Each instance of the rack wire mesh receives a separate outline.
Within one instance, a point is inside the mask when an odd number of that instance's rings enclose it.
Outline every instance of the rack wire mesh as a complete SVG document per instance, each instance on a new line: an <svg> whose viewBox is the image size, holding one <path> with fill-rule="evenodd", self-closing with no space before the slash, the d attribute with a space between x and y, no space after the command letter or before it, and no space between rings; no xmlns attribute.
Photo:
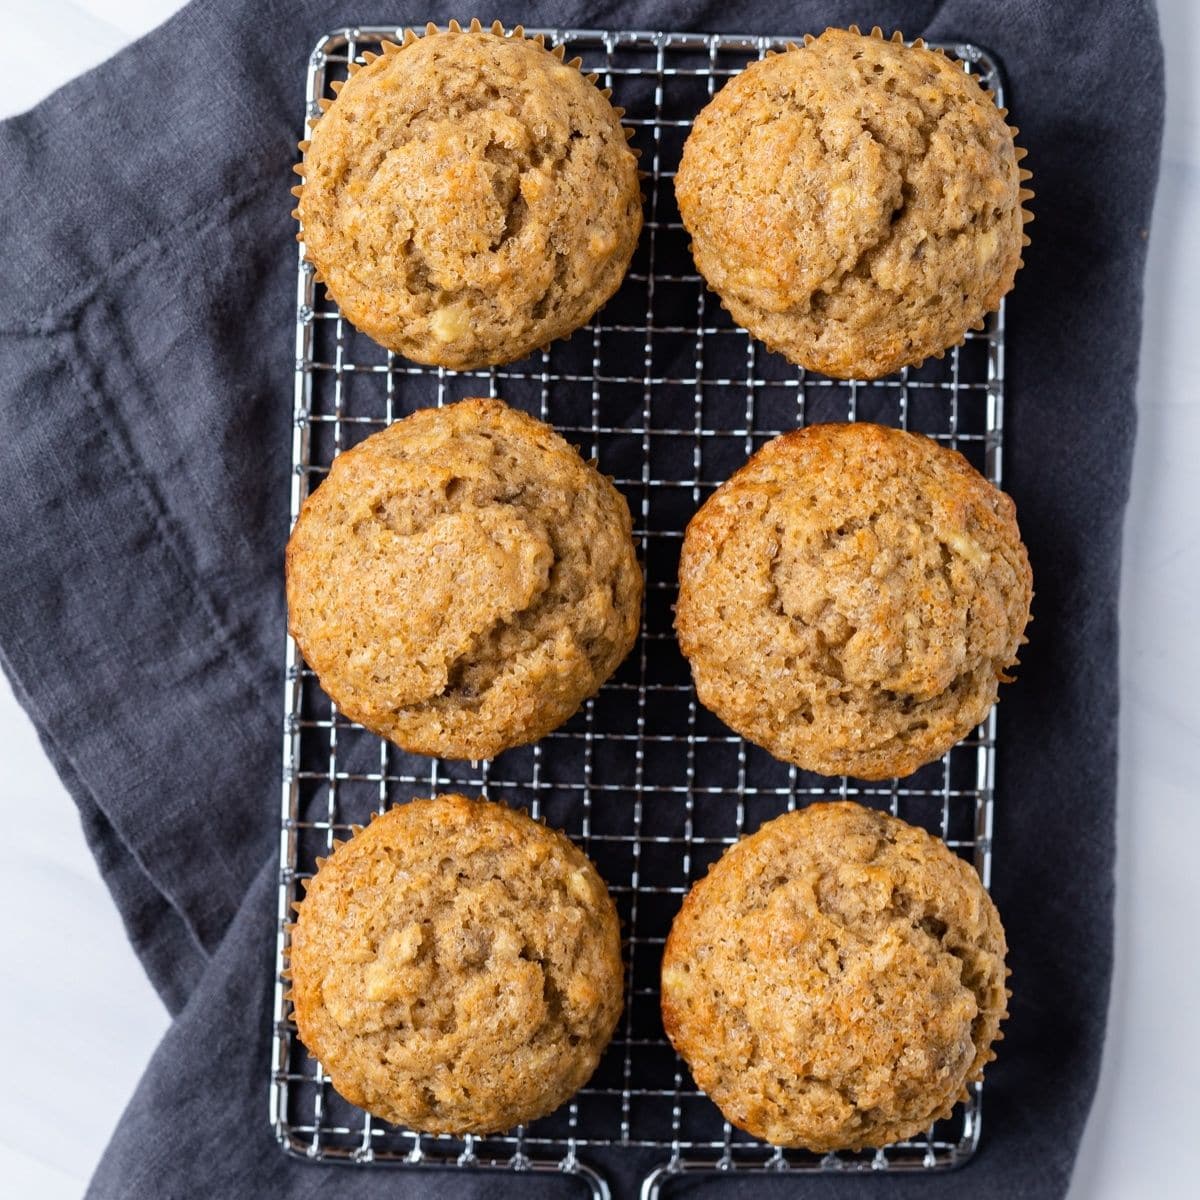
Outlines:
<svg viewBox="0 0 1200 1200"><path fill-rule="evenodd" d="M298 278L291 518L337 454L414 409L486 392L537 414L596 459L629 498L647 581L641 638L619 673L571 722L541 742L478 764L422 759L402 753L340 716L288 640L287 654L275 1006L270 1118L283 1149L311 1160L409 1167L488 1167L573 1174L599 1198L610 1194L604 1176L586 1162L589 1148L622 1147L649 1152L641 1193L649 1199L672 1177L693 1171L937 1171L958 1166L974 1153L980 1133L980 1088L923 1136L876 1151L819 1156L765 1145L730 1127L693 1082L664 1037L658 1010L657 967L668 926L689 886L728 845L772 816L819 798L850 797L930 829L990 877L995 715L942 759L905 779L878 784L816 776L781 763L736 736L698 705L671 630L671 607L682 530L697 507L758 445L793 427L824 420L870 420L916 430L961 451L993 482L1000 483L1004 368L1003 309L945 358L876 382L838 382L794 368L738 330L695 274L670 183L691 121L724 80L790 38L557 29L541 31L598 74L626 111L645 174L646 229L624 286L592 322L569 339L508 367L459 374L417 366L386 352L347 324L301 259ZM282 980L291 904L333 839L391 804L444 790L490 793L546 819L581 843L608 882L624 922L627 1002L616 1036L589 1085L556 1114L505 1136L457 1139L422 1135L385 1124L342 1100L296 1037ZM359 56L401 29L341 29L319 40L308 65L306 118ZM962 44L945 46L1004 103L997 65L983 50Z"/></svg>

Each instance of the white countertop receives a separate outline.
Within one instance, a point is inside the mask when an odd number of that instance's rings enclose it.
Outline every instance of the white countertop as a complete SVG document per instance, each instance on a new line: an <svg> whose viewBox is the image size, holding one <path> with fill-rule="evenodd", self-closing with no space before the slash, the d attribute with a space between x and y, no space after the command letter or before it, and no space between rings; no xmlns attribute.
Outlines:
<svg viewBox="0 0 1200 1200"><path fill-rule="evenodd" d="M1078 1164L1070 1200L1175 1200L1200 1194L1200 1140L1194 1135L1195 1080L1200 1072L1200 1040L1192 1007L1200 991L1194 849L1200 842L1200 798L1193 759L1200 750L1200 640L1196 612L1200 587L1200 385L1192 357L1200 321L1200 96L1193 66L1200 57L1200 7L1191 0L1159 0L1168 68L1168 113L1163 168L1151 238L1132 498L1127 519L1122 596L1117 968L1101 1084ZM4 1031L7 1086L0 1090L0 1185L7 1196L54 1200L78 1198L167 1020L132 951L78 826L73 804L48 763L30 724L0 676L0 798L10 819L21 813L20 836L0 839L0 1026ZM181 6L177 0L41 0L32 21L27 0L0 0L0 27L19 31L20 53L6 55L0 117L22 110L79 72L98 62ZM90 1126L79 1114L103 1115Z"/></svg>

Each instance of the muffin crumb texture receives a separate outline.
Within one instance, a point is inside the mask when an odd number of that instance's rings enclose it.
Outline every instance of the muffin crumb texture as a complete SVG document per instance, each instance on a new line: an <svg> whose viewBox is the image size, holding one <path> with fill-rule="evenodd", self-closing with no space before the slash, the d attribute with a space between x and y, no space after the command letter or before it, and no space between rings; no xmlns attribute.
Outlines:
<svg viewBox="0 0 1200 1200"><path fill-rule="evenodd" d="M627 504L615 487L547 425L496 400L477 399L417 412L336 457L328 477L306 501L287 548L288 621L305 658L345 715L414 753L478 760L538 739L568 719L619 665L637 639L642 588Z"/></svg>
<svg viewBox="0 0 1200 1200"><path fill-rule="evenodd" d="M591 80L536 41L479 29L410 37L354 73L316 124L305 152L298 210L306 252L347 318L381 344L418 362L463 370L515 360L578 328L616 291L627 269L642 223L637 165L616 111Z"/></svg>
<svg viewBox="0 0 1200 1200"><path fill-rule="evenodd" d="M681 647L690 662L699 699L738 732L778 757L812 771L871 780L906 775L941 755L985 718L1024 638L1033 581L1011 499L984 479L959 454L918 435L866 423L813 425L769 441L705 503L687 527L681 558L676 627Z"/></svg>
<svg viewBox="0 0 1200 1200"><path fill-rule="evenodd" d="M662 1000L665 1029L697 1081L731 1123L773 1144L825 1151L881 1146L921 1132L965 1095L965 1084L980 1079L1007 1007L1004 933L997 913L972 867L923 830L854 803L819 804L781 816L731 848L690 892L671 930L663 961Z"/></svg>
<svg viewBox="0 0 1200 1200"><path fill-rule="evenodd" d="M808 44L752 64L727 84L697 117L676 178L677 200L699 270L738 323L795 363L833 377L875 378L942 353L976 328L1012 286L1024 242L1022 201L1033 194L1020 185L1027 176L1003 113L962 66L935 51L833 28Z"/></svg>
<svg viewBox="0 0 1200 1200"><path fill-rule="evenodd" d="M564 836L503 805L451 795L401 805L376 818L320 865L299 908L289 948L296 1022L302 1041L323 1065L340 1095L385 1120L430 1133L496 1133L550 1113L587 1082L612 1034L622 1008L622 970L618 921L612 900L590 861Z"/></svg>

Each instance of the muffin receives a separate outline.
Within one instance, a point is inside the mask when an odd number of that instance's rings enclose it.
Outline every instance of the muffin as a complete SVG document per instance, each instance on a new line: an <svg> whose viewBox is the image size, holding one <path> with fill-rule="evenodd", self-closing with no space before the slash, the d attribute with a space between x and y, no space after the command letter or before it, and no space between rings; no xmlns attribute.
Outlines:
<svg viewBox="0 0 1200 1200"><path fill-rule="evenodd" d="M1032 578L1011 499L977 473L962 456L922 436L866 423L813 425L771 440L707 500L687 527L680 559L676 630L701 702L742 735L778 757L813 772L872 780L907 775L941 755L985 718L1016 657L1030 613Z"/></svg>
<svg viewBox="0 0 1200 1200"><path fill-rule="evenodd" d="M980 1079L1007 1009L1005 938L998 914L973 868L927 832L880 812L844 802L817 804L779 817L730 848L688 895L670 930L662 965L662 1013L667 1034L703 1089L731 1123L770 1143L820 1152L880 1146L912 1136L948 1114L969 1083Z"/></svg>
<svg viewBox="0 0 1200 1200"><path fill-rule="evenodd" d="M563 835L503 805L448 794L394 807L338 847L310 881L291 934L290 963L295 1020L301 1040L321 1063L341 1096L385 1120L425 1132L458 1134L499 1132L548 1114L575 1093L592 1074L622 1012L623 978L617 913L591 861Z"/></svg>
<svg viewBox="0 0 1200 1200"><path fill-rule="evenodd" d="M616 110L575 61L564 65L562 47L547 52L541 38L526 40L519 28L507 37L498 23L486 32L476 20L468 30L406 34L403 46L385 42L382 53L354 72L301 146L304 156L298 209L305 251L347 319L384 346L418 362L464 370L518 359L581 326L616 291L627 269L643 222L637 164Z"/></svg>
<svg viewBox="0 0 1200 1200"><path fill-rule="evenodd" d="M535 741L566 721L617 667L633 646L639 628L642 580L633 545L629 508L614 486L547 425L496 400L470 399L443 408L418 411L335 458L327 479L307 498L286 549L289 629L325 690L346 716L413 753L465 759L489 758L510 747Z"/></svg>
<svg viewBox="0 0 1200 1200"><path fill-rule="evenodd" d="M974 78L940 52L883 39L878 29L867 35L835 28L799 47L754 63L724 87L698 116L685 145L674 188L698 269L738 323L796 364L832 377L875 378L944 352L997 308L1021 264L1023 201L1030 196L1006 115Z"/></svg>

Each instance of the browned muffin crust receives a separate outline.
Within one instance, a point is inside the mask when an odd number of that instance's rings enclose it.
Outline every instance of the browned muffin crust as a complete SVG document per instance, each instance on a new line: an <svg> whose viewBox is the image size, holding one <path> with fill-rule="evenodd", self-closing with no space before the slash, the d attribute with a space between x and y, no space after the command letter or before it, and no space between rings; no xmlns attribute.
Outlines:
<svg viewBox="0 0 1200 1200"><path fill-rule="evenodd" d="M936 51L831 28L800 48L756 62L726 85L698 116L686 143L674 187L698 269L738 323L795 363L834 377L876 378L957 345L1012 288L1024 238L1022 201L1033 194L1019 185L1027 177L1002 111L962 67Z"/></svg>
<svg viewBox="0 0 1200 1200"><path fill-rule="evenodd" d="M337 457L327 478L306 500L286 550L289 628L322 686L347 716L414 753L479 760L536 740L560 725L606 680L632 648L639 628L642 580L633 545L628 505L613 485L548 426L498 400L474 399L415 413Z"/></svg>
<svg viewBox="0 0 1200 1200"><path fill-rule="evenodd" d="M990 484L958 454L918 435L866 423L817 425L789 433L766 444L705 503L687 527L681 556L676 626L680 647L690 662L699 700L743 736L804 769L871 780L908 774L941 755L985 718L1024 638L1032 594L1032 576L1010 498Z"/></svg>
<svg viewBox="0 0 1200 1200"><path fill-rule="evenodd" d="M592 863L564 835L500 804L449 795L400 805L379 816L322 862L298 909L289 955L296 1023L301 1037L346 1099L389 1121L431 1133L487 1133L501 1131L552 1112L588 1080L614 1030L624 1001L617 911Z"/></svg>
<svg viewBox="0 0 1200 1200"><path fill-rule="evenodd" d="M476 21L471 28L408 38L353 74L314 129L306 146L298 210L306 252L347 318L381 344L416 361L463 370L515 360L581 326L616 291L626 271L643 222L636 160L606 92L538 40L483 30Z"/></svg>
<svg viewBox="0 0 1200 1200"><path fill-rule="evenodd" d="M823 1151L881 1146L917 1133L948 1113L969 1082L980 1079L1007 1009L1005 938L998 914L971 865L953 855L939 839L888 815L846 802L816 805L785 814L730 848L688 895L670 931L662 967L662 1010L666 1032L698 1082L731 1123L774 1144Z"/></svg>

